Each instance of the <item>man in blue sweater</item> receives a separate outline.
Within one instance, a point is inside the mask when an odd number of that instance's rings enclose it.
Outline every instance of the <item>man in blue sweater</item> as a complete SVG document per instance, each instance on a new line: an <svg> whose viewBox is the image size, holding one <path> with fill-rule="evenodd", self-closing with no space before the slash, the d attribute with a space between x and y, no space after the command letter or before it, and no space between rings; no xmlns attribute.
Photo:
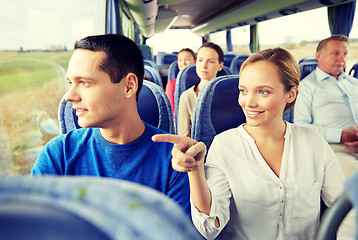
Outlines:
<svg viewBox="0 0 358 240"><path fill-rule="evenodd" d="M144 72L142 55L140 50L134 42L122 35L106 34L108 35L90 36L75 42L74 52L69 62L67 73L67 78L70 88L65 95L65 99L72 103L78 117L78 123L82 128L54 138L42 150L32 169L32 175L82 175L107 177L127 180L148 186L165 194L178 203L189 216L190 214L189 186L187 174L174 171L171 165L171 156L172 144L164 143L156 143L151 140L151 136L164 132L143 122L140 117L137 110L137 98L142 85Z"/></svg>

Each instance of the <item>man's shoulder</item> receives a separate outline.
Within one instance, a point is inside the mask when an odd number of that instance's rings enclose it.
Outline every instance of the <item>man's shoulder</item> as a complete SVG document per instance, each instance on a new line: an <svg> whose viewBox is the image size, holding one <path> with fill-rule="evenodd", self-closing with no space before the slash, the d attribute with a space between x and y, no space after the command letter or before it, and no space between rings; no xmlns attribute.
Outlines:
<svg viewBox="0 0 358 240"><path fill-rule="evenodd" d="M78 129L72 130L64 134L57 136L51 140L50 139L49 145L51 146L60 144L67 145L78 145L85 141L87 141L92 137L94 133L94 129L90 128L80 128L82 129Z"/></svg>
<svg viewBox="0 0 358 240"><path fill-rule="evenodd" d="M164 131L149 124L145 122L144 123L146 128L145 133L145 137L149 139L150 139L150 141L156 144L158 144L158 142L154 142L151 140L152 136L156 135L157 134L169 134L169 133ZM168 146L172 146L173 144L165 142L161 142L161 144L168 145Z"/></svg>
<svg viewBox="0 0 358 240"><path fill-rule="evenodd" d="M315 69L304 78L300 81L300 85L305 84L315 84L317 83L316 70L318 69Z"/></svg>

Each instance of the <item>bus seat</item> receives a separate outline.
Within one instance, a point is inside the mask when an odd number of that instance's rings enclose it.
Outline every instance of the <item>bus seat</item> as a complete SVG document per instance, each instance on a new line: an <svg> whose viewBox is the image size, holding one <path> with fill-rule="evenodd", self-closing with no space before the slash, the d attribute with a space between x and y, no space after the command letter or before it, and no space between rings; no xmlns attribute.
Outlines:
<svg viewBox="0 0 358 240"><path fill-rule="evenodd" d="M200 79L196 72L196 66L197 65L193 64L187 66L180 71L179 72L177 76L174 94L174 105L175 119L177 123L177 120L179 104L180 97L183 92L188 89L192 86L198 84L200 81Z"/></svg>
<svg viewBox="0 0 358 240"><path fill-rule="evenodd" d="M179 72L177 77L174 94L174 103L175 117L177 122L177 113L179 106L179 102L181 94L186 90L200 82L200 79L196 72L196 66L197 65L193 64L187 66ZM229 68L225 66L223 66L222 70L221 70L217 73L217 77L220 76L231 75L231 72Z"/></svg>
<svg viewBox="0 0 358 240"><path fill-rule="evenodd" d="M299 62L299 64L303 62L316 62L316 57L314 56L308 56L310 57L305 57L299 60L298 64Z"/></svg>
<svg viewBox="0 0 358 240"><path fill-rule="evenodd" d="M111 239L175 239L179 240L194 239L201 239L198 233L182 209L172 200L166 196L148 187L131 182L117 179L92 177L93 176L69 176L65 177L55 176L44 176L32 177L19 176L15 177L0 177L0 235L2 239L33 239L42 240L51 239L55 240L70 239L104 240Z"/></svg>
<svg viewBox="0 0 358 240"><path fill-rule="evenodd" d="M224 65L222 69L223 70L220 70L217 74L217 76L219 76L232 75L232 73L229 67L228 67Z"/></svg>
<svg viewBox="0 0 358 240"><path fill-rule="evenodd" d="M351 75L355 78L358 78L358 63L354 64L349 72L349 75Z"/></svg>
<svg viewBox="0 0 358 240"><path fill-rule="evenodd" d="M233 59L237 56L237 53L233 52L225 52L224 55L224 66L230 67Z"/></svg>
<svg viewBox="0 0 358 240"><path fill-rule="evenodd" d="M144 45L138 45L138 46L142 53L144 61L145 60L149 60L153 61L154 60L153 55L151 49L148 45L142 44Z"/></svg>
<svg viewBox="0 0 358 240"><path fill-rule="evenodd" d="M301 74L300 76L300 80L302 80L309 74L314 70L315 70L318 64L316 61L305 61L307 62L303 62L299 63L300 70Z"/></svg>
<svg viewBox="0 0 358 240"><path fill-rule="evenodd" d="M176 79L179 72L178 64L177 60L176 60L172 62L169 67L168 72L167 82L169 82L171 80Z"/></svg>
<svg viewBox="0 0 358 240"><path fill-rule="evenodd" d="M169 133L174 134L175 132L173 114L170 102L163 88L151 82L144 80L142 89L140 92L137 104L139 114L142 120L153 126L154 126Z"/></svg>
<svg viewBox="0 0 358 240"><path fill-rule="evenodd" d="M236 127L247 121L241 107L239 106L238 101L239 94L238 87L239 79L238 75L229 75L215 78L215 79L209 82L203 87L199 93L195 109L194 117L191 132L191 137L196 140L204 142L209 149L214 136L228 129Z"/></svg>
<svg viewBox="0 0 358 240"><path fill-rule="evenodd" d="M157 65L168 65L172 63L173 61L177 60L177 55L172 53L170 54L162 52L159 52L157 55L156 61Z"/></svg>
<svg viewBox="0 0 358 240"><path fill-rule="evenodd" d="M235 56L231 63L230 67L231 73L235 75L240 73L239 72L242 64L250 55L248 54L240 54L236 56Z"/></svg>
<svg viewBox="0 0 358 240"><path fill-rule="evenodd" d="M357 189L358 181L358 171L349 177L348 177L344 185L345 190L332 206L326 210L323 216L318 232L316 240L330 240L336 239L336 233L341 223L350 210L354 207L356 216L358 216L358 187ZM356 218L356 228L355 239L358 239L358 222Z"/></svg>
<svg viewBox="0 0 358 240"><path fill-rule="evenodd" d="M163 60L162 64L167 65L165 64L170 64L174 61L177 60L177 55L175 54L168 54L164 56L163 55L162 62Z"/></svg>
<svg viewBox="0 0 358 240"><path fill-rule="evenodd" d="M152 67L158 71L159 73L159 69L155 62L151 60L146 60L142 61L144 62L144 67L146 65Z"/></svg>
<svg viewBox="0 0 358 240"><path fill-rule="evenodd" d="M288 121L286 122L294 123L294 108L290 108L292 109L286 110L283 114L283 120Z"/></svg>
<svg viewBox="0 0 358 240"><path fill-rule="evenodd" d="M164 88L163 85L162 79L158 71L154 68L150 66L146 65L144 65L144 76L148 78L149 79L145 79L148 80L156 84L162 88Z"/></svg>
<svg viewBox="0 0 358 240"><path fill-rule="evenodd" d="M142 88L139 94L138 103L137 101L138 111L141 119L149 124L169 133L175 134L173 115L170 103L168 98L163 89L159 86L149 81L145 80L144 79ZM64 134L71 130L81 128L77 123L78 119L75 112L72 108L72 103L67 101L63 98L59 104L58 117L61 133Z"/></svg>

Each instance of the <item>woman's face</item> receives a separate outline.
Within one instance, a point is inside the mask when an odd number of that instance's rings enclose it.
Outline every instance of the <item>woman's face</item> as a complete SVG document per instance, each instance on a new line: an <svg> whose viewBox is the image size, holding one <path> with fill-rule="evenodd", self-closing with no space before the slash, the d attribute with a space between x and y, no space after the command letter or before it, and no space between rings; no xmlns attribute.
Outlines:
<svg viewBox="0 0 358 240"><path fill-rule="evenodd" d="M179 53L177 57L178 59L178 66L179 70L181 70L185 67L192 64L195 64L195 60L193 56L190 52L186 51L183 51Z"/></svg>
<svg viewBox="0 0 358 240"><path fill-rule="evenodd" d="M213 49L211 48L204 47L200 48L197 54L196 69L196 71L198 75L201 80L207 80L209 81L215 78L217 74L217 72L221 70L223 66L223 62L219 64L219 56L217 52Z"/></svg>
<svg viewBox="0 0 358 240"><path fill-rule="evenodd" d="M296 89L292 88L290 92L286 92L275 67L270 63L263 61L259 61L248 65L244 68L240 76L239 85L239 103L243 110L246 117L247 124L253 126L269 125L278 121L282 121L283 114L286 104L293 102L296 96Z"/></svg>

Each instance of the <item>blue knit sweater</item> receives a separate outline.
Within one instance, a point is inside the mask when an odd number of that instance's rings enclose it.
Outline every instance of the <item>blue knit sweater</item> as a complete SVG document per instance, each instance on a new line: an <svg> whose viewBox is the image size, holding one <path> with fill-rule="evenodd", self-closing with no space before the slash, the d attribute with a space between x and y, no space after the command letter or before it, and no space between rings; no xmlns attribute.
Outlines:
<svg viewBox="0 0 358 240"><path fill-rule="evenodd" d="M178 203L190 217L190 209L189 186L187 174L175 171L171 165L171 152L173 145L169 143L156 143L151 140L151 136L164 132L145 123L145 131L139 139L129 144L114 144L110 143L103 138L98 128L84 128L71 131L66 134L58 136L51 140L44 148L37 159L32 169L32 175L82 175L107 177L120 179L138 183L155 189L165 194Z"/></svg>

